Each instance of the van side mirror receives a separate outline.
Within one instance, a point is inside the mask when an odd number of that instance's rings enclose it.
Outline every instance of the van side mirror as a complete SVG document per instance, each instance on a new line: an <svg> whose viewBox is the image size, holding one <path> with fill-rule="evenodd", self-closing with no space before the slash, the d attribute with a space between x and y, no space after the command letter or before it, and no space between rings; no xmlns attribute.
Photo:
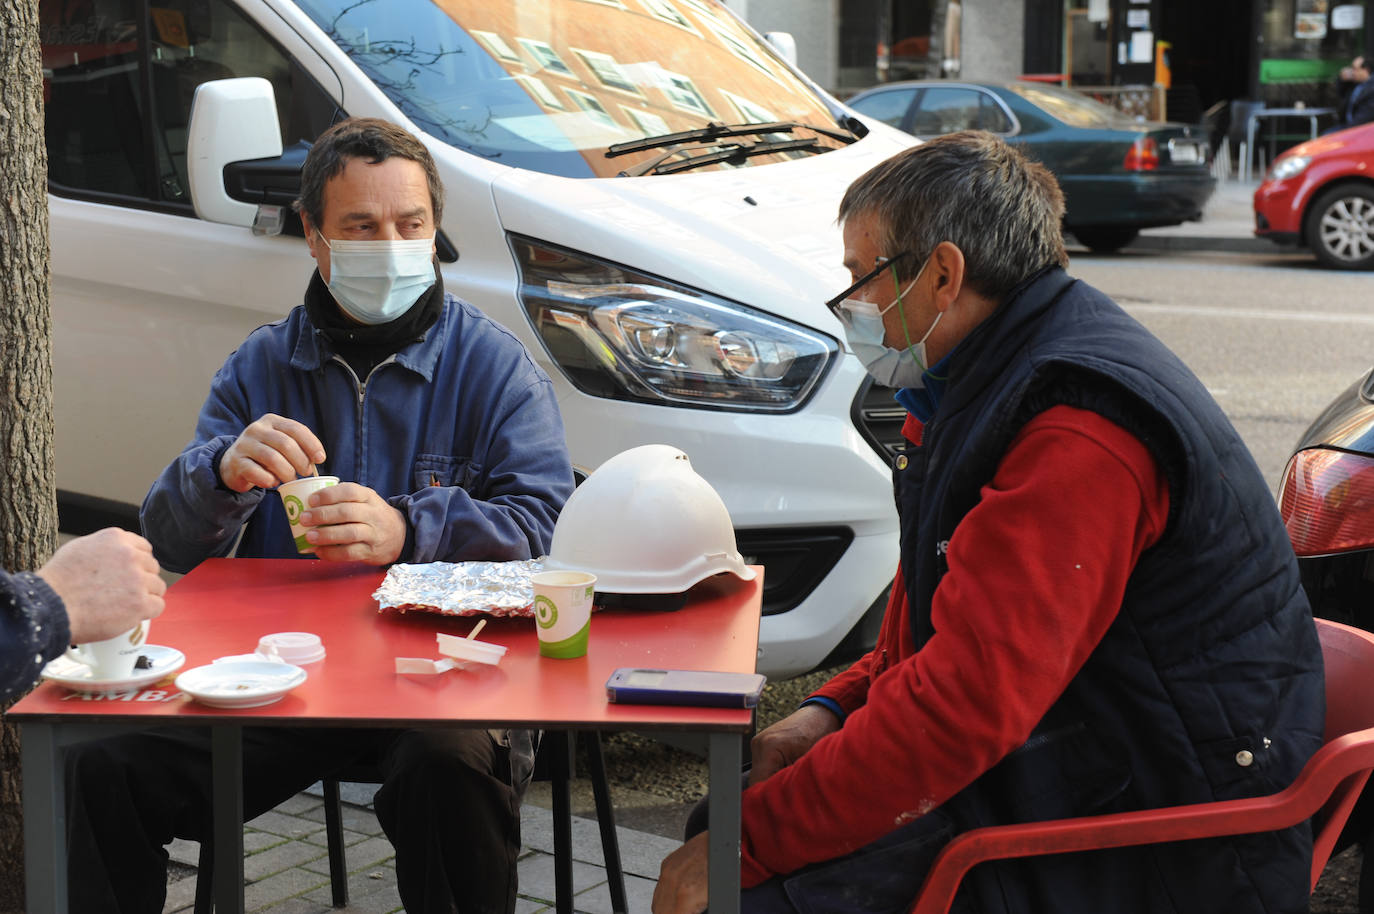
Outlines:
<svg viewBox="0 0 1374 914"><path fill-rule="evenodd" d="M229 194L225 178L225 166L237 161L281 157L283 149L273 89L269 81L259 76L208 81L196 87L188 131L187 161L191 199L197 216L208 221L248 227L253 225L258 212L257 204L235 200Z"/></svg>
<svg viewBox="0 0 1374 914"><path fill-rule="evenodd" d="M795 38L790 32L780 31L769 31L763 36L785 61L793 67L797 67L797 51Z"/></svg>

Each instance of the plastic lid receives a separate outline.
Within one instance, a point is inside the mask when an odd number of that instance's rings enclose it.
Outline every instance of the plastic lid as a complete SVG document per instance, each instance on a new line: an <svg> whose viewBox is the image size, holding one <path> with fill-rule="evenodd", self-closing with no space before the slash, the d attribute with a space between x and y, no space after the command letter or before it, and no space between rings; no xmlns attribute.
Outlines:
<svg viewBox="0 0 1374 914"><path fill-rule="evenodd" d="M326 652L318 635L304 632L282 632L261 636L256 653L268 657L277 656L283 661L294 665L309 664L325 658Z"/></svg>

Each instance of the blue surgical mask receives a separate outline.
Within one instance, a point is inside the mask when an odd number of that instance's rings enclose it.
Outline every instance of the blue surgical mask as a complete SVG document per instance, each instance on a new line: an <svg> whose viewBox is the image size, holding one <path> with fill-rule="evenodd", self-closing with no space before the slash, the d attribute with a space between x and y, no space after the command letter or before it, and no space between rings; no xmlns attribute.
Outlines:
<svg viewBox="0 0 1374 914"><path fill-rule="evenodd" d="M436 280L432 257L434 239L362 241L325 239L321 233L320 237L330 250L330 276L327 286L342 310L353 319L367 325L377 325L389 322L403 315Z"/></svg>
<svg viewBox="0 0 1374 914"><path fill-rule="evenodd" d="M912 282L898 292L897 298L887 307L880 309L874 303L854 298L845 299L838 307L849 346L877 383L894 388L920 388L924 386L924 372L928 365L925 342L938 324L944 312L938 312L934 321L921 339L902 351L884 346L885 330L882 318L887 311L900 305L904 297L920 279L928 263L928 258Z"/></svg>

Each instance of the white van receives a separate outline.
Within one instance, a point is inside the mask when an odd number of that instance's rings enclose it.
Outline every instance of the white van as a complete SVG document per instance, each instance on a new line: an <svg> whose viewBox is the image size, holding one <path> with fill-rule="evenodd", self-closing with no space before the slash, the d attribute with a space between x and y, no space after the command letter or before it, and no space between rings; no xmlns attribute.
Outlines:
<svg viewBox="0 0 1374 914"><path fill-rule="evenodd" d="M769 46L716 0L154 0L40 0L51 209L57 473L64 531L112 521L128 524L156 474L186 445L215 369L255 326L278 319L301 300L312 265L289 209L307 142L343 115L377 116L400 123L425 138L448 190L440 247L445 286L513 330L555 381L574 462L587 471L621 450L647 442L677 445L725 499L746 557L767 567L759 669L777 678L812 669L840 646L869 640L895 565L897 535L888 464L900 440L901 411L843 348L841 327L821 302L848 283L835 216L839 195L856 176L912 141L880 124L861 122L779 58ZM197 86L230 77L265 77L274 92L266 112L231 92L205 91L192 119Z"/></svg>

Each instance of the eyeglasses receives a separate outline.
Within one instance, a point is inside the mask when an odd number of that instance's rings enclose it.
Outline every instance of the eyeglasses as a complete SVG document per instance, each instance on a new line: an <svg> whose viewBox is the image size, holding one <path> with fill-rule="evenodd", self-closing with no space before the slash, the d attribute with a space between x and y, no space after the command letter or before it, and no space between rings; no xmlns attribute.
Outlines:
<svg viewBox="0 0 1374 914"><path fill-rule="evenodd" d="M886 269L895 265L911 253L905 250L891 258L881 258L877 266L840 293L825 303L827 308L839 319L844 322L845 318L840 309L840 305L847 299L859 292L864 286Z"/></svg>

